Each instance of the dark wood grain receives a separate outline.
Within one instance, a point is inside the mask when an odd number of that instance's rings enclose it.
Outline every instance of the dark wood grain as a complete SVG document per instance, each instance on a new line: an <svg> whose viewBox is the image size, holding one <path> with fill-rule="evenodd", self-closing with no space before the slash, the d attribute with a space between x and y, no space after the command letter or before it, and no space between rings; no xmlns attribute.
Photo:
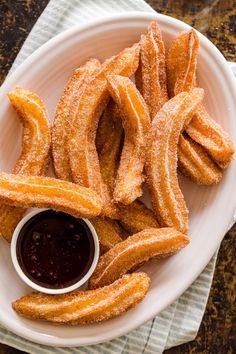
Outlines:
<svg viewBox="0 0 236 354"><path fill-rule="evenodd" d="M236 226L229 231L221 245L218 258L212 287L206 310L196 339L189 343L165 351L165 354L183 354L187 353L196 354L202 353L207 354L230 354L236 353L236 267L235 259L236 253ZM191 0L148 0L147 2L155 9L161 13L172 16L192 25L208 37L219 49L223 53L227 60L236 61L235 49L236 43L236 1L232 0L199 0L195 1ZM48 2L47 0L0 0L0 7L0 80L3 81L26 37L30 30ZM0 354L9 354L24 353L4 345L0 345Z"/></svg>
<svg viewBox="0 0 236 354"><path fill-rule="evenodd" d="M9 70L14 60L25 40L27 36L30 31L47 4L49 0L40 0L36 1L26 0L1 0L0 3L0 83L3 81Z"/></svg>

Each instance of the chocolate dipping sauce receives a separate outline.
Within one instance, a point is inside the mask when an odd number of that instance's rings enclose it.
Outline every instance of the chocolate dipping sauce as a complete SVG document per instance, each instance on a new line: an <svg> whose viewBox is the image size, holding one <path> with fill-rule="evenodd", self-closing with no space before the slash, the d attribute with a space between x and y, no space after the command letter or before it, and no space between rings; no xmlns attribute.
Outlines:
<svg viewBox="0 0 236 354"><path fill-rule="evenodd" d="M51 210L46 210L37 214L27 221L20 231L16 246L17 258L20 266L27 277L35 283L46 288L59 289L68 287L74 284L84 277L90 268L94 258L95 249L94 242L90 229L84 221L62 212L58 212Z"/></svg>

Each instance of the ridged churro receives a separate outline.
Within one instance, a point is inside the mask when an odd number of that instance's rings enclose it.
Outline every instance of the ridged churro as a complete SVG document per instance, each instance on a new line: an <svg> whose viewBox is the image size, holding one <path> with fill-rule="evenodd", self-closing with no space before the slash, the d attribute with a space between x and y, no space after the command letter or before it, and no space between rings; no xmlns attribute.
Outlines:
<svg viewBox="0 0 236 354"><path fill-rule="evenodd" d="M119 156L121 151L121 147L123 131L122 122L120 117L120 113L119 109L113 100L111 99L108 104L99 122L96 138L96 146L99 158L100 165L107 166L107 173L109 173L111 169L113 174L115 173L119 163ZM110 188L114 187L114 178L107 178L105 173L105 181L110 184ZM109 157L111 161L106 162ZM102 171L102 166L101 167L101 173Z"/></svg>
<svg viewBox="0 0 236 354"><path fill-rule="evenodd" d="M108 320L121 314L136 306L145 296L148 290L150 283L149 277L143 272L125 275L112 284L108 286L95 290L85 291L75 291L70 293L59 295L50 295L39 293L31 293L14 302L12 306L15 311L21 316L32 319L39 319L49 321L54 323L72 325L86 324Z"/></svg>
<svg viewBox="0 0 236 354"><path fill-rule="evenodd" d="M159 228L159 225L155 216L152 210L147 208L144 203L138 200L135 200L134 202L129 205L125 206L120 206L119 211L119 221L124 228L126 230L131 234L137 233L145 229L150 228Z"/></svg>
<svg viewBox="0 0 236 354"><path fill-rule="evenodd" d="M228 167L233 158L234 154L234 146L231 138L216 121L213 120L207 112L204 106L201 104L198 109L196 113L193 117L189 125L185 129L189 136L195 141L204 147L208 153L212 158L220 167L224 169Z"/></svg>
<svg viewBox="0 0 236 354"><path fill-rule="evenodd" d="M99 122L96 138L96 146L98 154L100 166L100 169L103 180L107 187L109 192L110 203L114 208L118 218L118 208L113 201L113 196L114 184L120 156L121 145L122 143L123 129L118 108L112 99L110 100ZM105 252L121 241L124 236L124 231L116 221L105 217L97 217L90 220L95 228L99 238L101 251Z"/></svg>
<svg viewBox="0 0 236 354"><path fill-rule="evenodd" d="M179 35L172 43L168 53L167 63L168 81L168 86L171 97L183 91L188 91L196 86L196 75L197 59L199 44L199 40L196 33L193 29ZM215 162L222 168L226 168L232 160L234 153L234 148L233 143L230 137L217 122L213 120L207 112L204 106L201 104L192 119L189 125L186 126L186 131L192 139L204 147Z"/></svg>
<svg viewBox="0 0 236 354"><path fill-rule="evenodd" d="M95 217L97 218L90 219L90 221L94 227L97 233L99 240L100 244L100 248L102 253L107 251L113 247L118 243L122 241L124 236L124 232L117 222L117 221L104 217Z"/></svg>
<svg viewBox="0 0 236 354"><path fill-rule="evenodd" d="M198 37L196 31L192 29L190 31L181 33L179 36L172 41L171 46L168 52L167 61L167 70L168 86L169 96L172 97L179 93L183 91L188 91L196 86L196 74L198 51L200 42Z"/></svg>
<svg viewBox="0 0 236 354"><path fill-rule="evenodd" d="M108 186L111 196L113 199L113 194L116 176L119 164L120 155L123 143L123 129L120 116L121 114L116 104L111 100L105 110L104 113L99 122L96 139L96 145L98 153L100 165L101 173L104 181ZM141 201L135 200L134 202L126 206L119 204L118 218L124 229L131 234L139 232L146 228L155 228L159 227L155 216L152 210L148 209ZM102 245L110 239L109 232L105 236L106 225L104 225L103 229ZM114 231L110 230L112 235L118 235L123 233L115 227ZM114 236L111 237L112 242L108 242L109 249L114 243ZM117 223L109 221L109 225L118 225ZM116 236L115 239L118 243L118 239ZM101 220L101 227L103 222ZM102 219L98 217L97 219Z"/></svg>
<svg viewBox="0 0 236 354"><path fill-rule="evenodd" d="M179 138L178 149L178 167L183 174L193 180L194 183L206 185L210 185L214 183L218 183L222 177L222 171L208 155L202 146L197 143L193 140L184 132Z"/></svg>
<svg viewBox="0 0 236 354"><path fill-rule="evenodd" d="M125 240L115 246L101 257L95 270L95 271L90 279L89 284L90 288L98 288L107 285L120 278L124 274L137 268L151 259L155 257L163 257L175 253L184 247L189 243L189 237L172 228L163 228L159 229L147 229L129 237Z"/></svg>
<svg viewBox="0 0 236 354"><path fill-rule="evenodd" d="M73 120L73 127L68 144L68 150L73 179L76 183L93 189L104 198L104 207L103 212L105 216L113 217L114 212L113 207L109 202L109 192L105 183L103 183L99 165L98 157L95 144L96 133L99 119L107 104L109 97L107 86L106 75L114 74L118 74L126 76L131 76L136 70L138 65L139 51L139 46L136 44L126 49L116 56L109 59L103 63L101 68L92 80L88 84L82 94Z"/></svg>
<svg viewBox="0 0 236 354"><path fill-rule="evenodd" d="M143 98L130 79L117 75L109 75L107 77L109 85L108 86L110 94L120 109L122 121L125 133L124 145L122 151L120 163L117 173L114 192L114 201L127 205L133 202L134 200L142 195L142 184L144 180L143 172L145 160L145 154L146 136L150 126L150 119L146 105Z"/></svg>
<svg viewBox="0 0 236 354"><path fill-rule="evenodd" d="M88 60L84 65L75 70L73 74L65 86L63 93L57 105L55 112L54 121L52 129L52 151L53 163L56 176L61 179L69 181L72 181L71 172L67 150L67 141L72 122L71 121L72 110L76 109L80 96L84 89L86 85L92 78L92 76L95 72L100 67L100 63L97 59L91 58L93 59Z"/></svg>
<svg viewBox="0 0 236 354"><path fill-rule="evenodd" d="M86 217L91 218L100 214L102 209L102 202L100 196L94 191L92 189L80 186L73 183L47 177L29 176L21 176L0 172L0 202L8 204L12 206L18 206L24 208L34 207L45 208L49 208L71 214L76 217Z"/></svg>
<svg viewBox="0 0 236 354"><path fill-rule="evenodd" d="M44 105L40 98L36 94L21 88L17 88L7 94L9 99L17 113L20 120L23 126L22 143L22 150L13 170L13 174L28 175L40 175L45 173L49 157L50 143L50 129L48 119L48 114ZM0 235L4 237L7 241L10 241L15 228L25 212L25 209L2 204L0 207Z"/></svg>
<svg viewBox="0 0 236 354"><path fill-rule="evenodd" d="M113 198L113 194L116 175L119 163L123 140L123 129L119 109L112 99L107 106L99 122L96 138L96 145L98 153L100 168L101 173L103 181L106 185L108 190L107 199L109 198L109 203L113 205L114 211L113 217L118 217L118 212L117 205L114 204Z"/></svg>
<svg viewBox="0 0 236 354"><path fill-rule="evenodd" d="M161 226L172 226L185 234L188 229L188 210L182 193L179 186L177 174L177 150L179 138L185 124L187 124L196 110L203 97L203 89L194 89L189 93L184 92L179 94L166 103L158 113L152 123L151 129L147 141L146 167L148 184L150 189L153 207Z"/></svg>
<svg viewBox="0 0 236 354"><path fill-rule="evenodd" d="M156 21L152 21L149 26L147 34L141 36L140 45L140 61L138 69L135 75L135 80L137 87L143 96L148 106L149 110L150 118L153 119L164 103L168 101L167 85L166 74L166 69L165 48L160 29Z"/></svg>

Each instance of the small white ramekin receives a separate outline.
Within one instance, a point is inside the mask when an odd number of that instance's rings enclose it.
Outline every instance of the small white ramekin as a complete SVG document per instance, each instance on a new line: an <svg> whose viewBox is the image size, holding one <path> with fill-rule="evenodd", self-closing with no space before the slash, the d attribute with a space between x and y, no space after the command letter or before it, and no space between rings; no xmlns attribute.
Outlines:
<svg viewBox="0 0 236 354"><path fill-rule="evenodd" d="M23 271L18 261L17 256L17 243L18 237L22 228L26 222L36 215L44 211L49 209L46 208L44 209L39 209L32 211L26 214L18 224L13 234L11 245L11 258L15 269L20 278L29 286L37 291L49 294L61 294L69 292L79 288L83 286L88 280L91 276L95 269L99 258L99 240L96 232L92 224L86 219L80 218L85 222L89 228L91 232L93 238L94 244L94 256L93 261L88 271L84 276L84 277L77 282L70 286L65 288L56 289L48 288L41 286L37 284L27 277L27 276Z"/></svg>

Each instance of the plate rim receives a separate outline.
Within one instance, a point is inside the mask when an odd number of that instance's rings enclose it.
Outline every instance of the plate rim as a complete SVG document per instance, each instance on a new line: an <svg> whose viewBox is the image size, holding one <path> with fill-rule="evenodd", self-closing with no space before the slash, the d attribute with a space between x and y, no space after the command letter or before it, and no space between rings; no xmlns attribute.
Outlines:
<svg viewBox="0 0 236 354"><path fill-rule="evenodd" d="M36 58L41 56L46 52L53 49L57 43L63 42L72 36L84 31L90 30L94 27L100 26L111 23L115 21L121 22L128 19L134 21L139 19L148 20L158 20L165 18L169 21L169 25L179 26L183 30L193 27L180 20L169 16L152 12L131 11L126 13L121 13L102 17L98 19L87 21L86 24L77 25L58 34L40 47L34 52L10 74L7 77L1 87L0 94L19 77ZM99 339L99 334L93 339L91 338L83 339L83 343L80 343L81 338L72 338L62 339L58 337L48 336L28 329L22 328L19 324L9 323L2 315L0 319L0 325L21 337L36 343L50 346L73 347L78 346L93 345L109 341L126 334L130 332L157 315L160 311L156 313L146 316L139 322L129 326L128 330L125 326L115 333L111 332ZM220 51L214 45L214 44L198 31L202 45L206 45L209 49L209 53L216 55L216 61L220 62L221 69L224 73L228 85L236 89L236 82L233 74L226 60ZM189 287L202 271L208 263L217 249L218 245L215 249L210 252L202 259L200 264L185 282L185 286L179 287L174 296L167 301L163 301L162 311L169 305L175 301ZM221 242L233 217L236 207L236 194L235 194L231 215L228 214L221 231L218 240ZM233 163L235 168L236 166L236 161ZM236 168L234 174L236 177Z"/></svg>

